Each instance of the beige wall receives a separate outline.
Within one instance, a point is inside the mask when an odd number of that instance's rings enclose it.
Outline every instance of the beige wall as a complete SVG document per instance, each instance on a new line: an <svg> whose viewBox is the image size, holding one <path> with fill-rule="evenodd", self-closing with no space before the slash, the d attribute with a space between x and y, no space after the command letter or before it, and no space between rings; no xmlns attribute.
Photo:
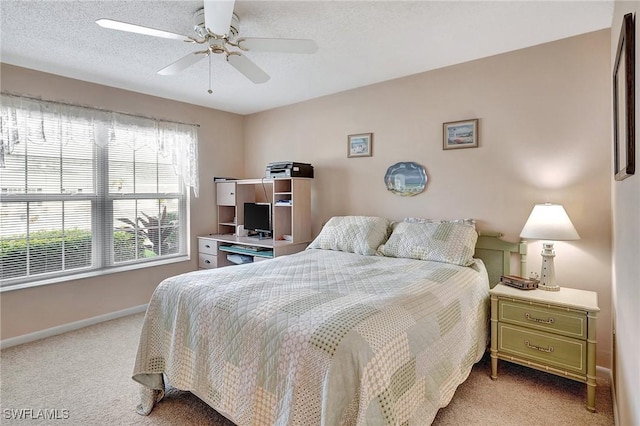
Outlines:
<svg viewBox="0 0 640 426"><path fill-rule="evenodd" d="M640 425L640 342L638 328L640 324L640 262L640 175L637 137L640 126L640 101L638 79L640 71L640 45L638 37L637 13L640 9L640 2L615 2L611 36L611 63L614 63L623 16L627 13L634 13L636 20L636 48L635 52L636 84L635 101L636 118L635 122L636 136L636 174L620 182L612 179L613 229L613 288L612 295L613 327L615 331L613 370L618 412L618 425Z"/></svg>
<svg viewBox="0 0 640 426"><path fill-rule="evenodd" d="M199 124L199 142L200 198L191 198L190 222L191 226L191 261L127 272L104 275L96 278L69 281L62 283L21 290L6 291L0 294L1 329L0 336L5 339L114 312L147 303L153 291L162 278L197 269L197 244L195 236L215 229L215 204L212 181L214 175L240 175L244 174L243 123L243 117L238 115L112 88L3 64L0 69L0 84L3 92L40 97L44 99L98 107L119 112L132 113L190 123Z"/></svg>
<svg viewBox="0 0 640 426"><path fill-rule="evenodd" d="M611 161L610 134L610 31L605 30L382 83L248 116L244 119L247 176L263 176L267 162L288 160L313 163L316 175L313 185L313 226L315 235L323 222L334 215L353 214L376 215L397 219L407 216L442 218L472 217L478 220L479 229L503 231L507 240L516 241L534 204L549 201L564 205L581 237L580 241L556 243L556 270L560 285L597 291L602 312L599 317L597 363L605 367L611 366L611 232L610 183ZM387 191L382 179L387 167L399 161L416 161L426 168L429 180L425 192L415 197L398 197ZM442 151L442 122L480 118L480 148ZM347 158L347 134L374 132L373 157ZM540 243L530 243L529 271L540 271Z"/></svg>

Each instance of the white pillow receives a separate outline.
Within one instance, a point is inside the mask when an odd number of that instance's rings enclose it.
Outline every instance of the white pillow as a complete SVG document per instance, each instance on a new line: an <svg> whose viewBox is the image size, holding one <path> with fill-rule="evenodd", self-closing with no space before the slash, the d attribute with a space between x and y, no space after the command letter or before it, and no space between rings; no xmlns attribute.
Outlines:
<svg viewBox="0 0 640 426"><path fill-rule="evenodd" d="M320 233L316 238L307 248L310 249L318 249L335 250L367 255L375 255L377 248L387 240L389 233L390 221L384 218L365 216L337 216L331 218L322 229Z"/></svg>
<svg viewBox="0 0 640 426"><path fill-rule="evenodd" d="M478 236L473 226L467 224L454 222L443 222L437 223L427 222L423 223L413 222L399 222L385 244L379 248L379 253L389 257L408 258L444 262L464 266L469 266L474 262L473 257Z"/></svg>

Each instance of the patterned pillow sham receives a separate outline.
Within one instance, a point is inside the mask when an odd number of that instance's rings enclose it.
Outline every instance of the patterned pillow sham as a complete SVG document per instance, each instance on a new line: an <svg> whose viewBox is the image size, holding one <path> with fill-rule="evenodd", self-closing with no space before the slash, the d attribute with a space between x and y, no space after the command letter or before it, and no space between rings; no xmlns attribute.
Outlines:
<svg viewBox="0 0 640 426"><path fill-rule="evenodd" d="M384 218L365 216L337 216L331 218L322 229L320 233L316 238L307 248L310 249L322 249L342 251L366 255L375 255L378 247L385 242L389 235L390 220Z"/></svg>
<svg viewBox="0 0 640 426"><path fill-rule="evenodd" d="M413 217L407 217L403 219L403 222L414 223L457 223L469 225L475 228L476 224L475 219L468 218L449 220L444 220L432 219Z"/></svg>
<svg viewBox="0 0 640 426"><path fill-rule="evenodd" d="M473 226L467 224L454 222L427 222L423 223L415 222L399 222L396 226L386 243L380 247L378 253L389 257L408 258L444 262L464 266L469 266L474 262L473 257L478 236Z"/></svg>

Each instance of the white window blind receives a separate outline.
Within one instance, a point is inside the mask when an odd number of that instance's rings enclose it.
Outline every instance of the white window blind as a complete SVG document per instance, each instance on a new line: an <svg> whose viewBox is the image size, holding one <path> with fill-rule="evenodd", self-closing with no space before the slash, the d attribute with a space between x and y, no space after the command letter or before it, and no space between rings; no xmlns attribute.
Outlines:
<svg viewBox="0 0 640 426"><path fill-rule="evenodd" d="M5 286L59 276L186 255L188 189L192 188L197 197L197 126L165 122L153 119L6 95L2 95L0 123L0 283Z"/></svg>

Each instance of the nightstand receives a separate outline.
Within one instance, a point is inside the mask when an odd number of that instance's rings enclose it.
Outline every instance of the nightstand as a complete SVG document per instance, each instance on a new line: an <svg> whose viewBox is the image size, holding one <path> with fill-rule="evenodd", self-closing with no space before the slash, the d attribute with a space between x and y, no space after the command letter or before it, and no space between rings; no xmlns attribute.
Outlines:
<svg viewBox="0 0 640 426"><path fill-rule="evenodd" d="M491 303L491 379L497 379L497 369L498 359L504 360L551 373L587 384L587 410L595 412L596 364L596 319L598 310L597 296L595 292L562 287L560 291L554 292L539 290L520 290L499 283L490 291Z"/></svg>

